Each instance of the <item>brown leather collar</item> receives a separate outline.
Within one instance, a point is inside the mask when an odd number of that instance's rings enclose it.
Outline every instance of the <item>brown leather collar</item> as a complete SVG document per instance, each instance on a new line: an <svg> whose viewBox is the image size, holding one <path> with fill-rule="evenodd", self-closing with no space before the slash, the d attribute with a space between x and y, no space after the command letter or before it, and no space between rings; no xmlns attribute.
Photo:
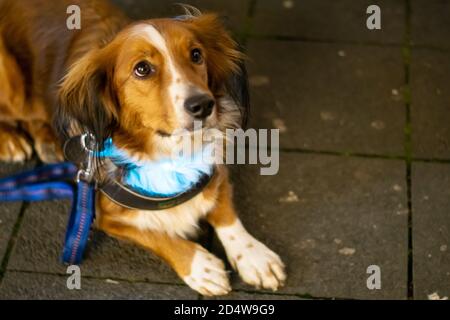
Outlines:
<svg viewBox="0 0 450 320"><path fill-rule="evenodd" d="M212 179L214 175L215 171L210 175L203 175L199 181L190 189L175 196L166 198L161 197L151 197L140 194L124 185L119 181L111 179L106 179L99 184L95 177L92 173L92 183L96 184L98 189L112 201L121 206L132 209L143 210L160 210L172 208L190 200L203 191ZM87 134L72 137L65 142L63 149L66 159L78 166L80 168L85 168L88 160L94 149L92 146L94 144L92 136Z"/></svg>

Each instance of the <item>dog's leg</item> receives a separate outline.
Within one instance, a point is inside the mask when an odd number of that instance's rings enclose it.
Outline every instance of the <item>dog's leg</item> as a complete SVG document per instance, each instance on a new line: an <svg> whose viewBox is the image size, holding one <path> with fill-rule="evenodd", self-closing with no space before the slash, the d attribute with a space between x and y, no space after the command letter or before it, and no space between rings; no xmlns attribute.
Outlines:
<svg viewBox="0 0 450 320"><path fill-rule="evenodd" d="M18 129L16 124L10 123L0 122L0 160L8 162L22 162L27 160L31 158L33 150L26 136Z"/></svg>
<svg viewBox="0 0 450 320"><path fill-rule="evenodd" d="M98 224L99 228L114 237L124 240L130 241L143 247L151 251L166 261L175 271L190 287L203 295L208 296L224 295L231 291L227 274L223 262L196 243L177 237L172 237L163 233L146 230L140 230L134 227L122 224L107 218L101 218Z"/></svg>
<svg viewBox="0 0 450 320"><path fill-rule="evenodd" d="M286 278L284 269L284 265L278 255L248 233L237 216L233 207L231 196L232 191L229 182L225 181L220 186L217 206L207 217L208 222L213 226L217 234L225 249L228 258L233 268L237 270L244 281L251 285L261 288L276 290L283 285Z"/></svg>
<svg viewBox="0 0 450 320"><path fill-rule="evenodd" d="M8 50L0 34L0 146L0 159L4 161L23 161L29 159L32 153L32 149L23 132L16 129L19 122L24 130L28 132L30 137L34 140L36 152L43 162L54 162L62 159L61 154L57 147L56 139L50 126L45 121L32 119L47 119L48 115L45 107L41 100L33 96L27 98L27 91L32 91L29 87L26 91L25 78L20 67L15 58Z"/></svg>
<svg viewBox="0 0 450 320"><path fill-rule="evenodd" d="M64 159L61 148L52 128L49 124L43 121L39 120L33 120L25 123L24 127L28 132L33 139L34 143L34 147L39 158L45 163L54 163L62 161Z"/></svg>
<svg viewBox="0 0 450 320"><path fill-rule="evenodd" d="M21 116L25 99L25 91L24 82L18 65L13 57L7 50L0 34L0 160L10 162L21 162L30 158L32 154L32 148L26 136L18 128L18 120Z"/></svg>

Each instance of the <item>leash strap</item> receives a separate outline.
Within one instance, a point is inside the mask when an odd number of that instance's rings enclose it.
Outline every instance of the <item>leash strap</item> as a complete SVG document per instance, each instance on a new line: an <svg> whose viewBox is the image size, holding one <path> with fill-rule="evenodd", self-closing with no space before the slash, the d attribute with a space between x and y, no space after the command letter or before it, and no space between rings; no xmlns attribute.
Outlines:
<svg viewBox="0 0 450 320"><path fill-rule="evenodd" d="M13 201L37 201L57 199L63 199L72 198L73 194L73 188L69 183L63 182L50 182L56 180L64 180L73 178L77 171L76 167L69 163L63 163L44 166L12 176L0 179L0 201L6 202Z"/></svg>
<svg viewBox="0 0 450 320"><path fill-rule="evenodd" d="M33 185L22 185L15 189L3 190L0 191L0 202L25 201L31 202L58 199L65 199L72 198L73 194L73 187L66 183L52 182L47 183L40 183Z"/></svg>
<svg viewBox="0 0 450 320"><path fill-rule="evenodd" d="M81 263L83 255L88 239L91 224L92 224L95 214L95 192L93 184L80 180L77 185L77 192L73 201L71 213L67 228L63 253L63 257L62 258L64 263L72 265Z"/></svg>
<svg viewBox="0 0 450 320"><path fill-rule="evenodd" d="M91 224L95 215L95 189L93 184L80 180L77 184L76 191L71 183L64 180L72 180L77 176L78 170L76 166L68 162L55 164L47 165L15 175L0 179L0 202L25 201L33 202L38 201L62 199L72 199L72 207L66 232L62 261L67 264L78 264L81 262L83 253L87 242Z"/></svg>

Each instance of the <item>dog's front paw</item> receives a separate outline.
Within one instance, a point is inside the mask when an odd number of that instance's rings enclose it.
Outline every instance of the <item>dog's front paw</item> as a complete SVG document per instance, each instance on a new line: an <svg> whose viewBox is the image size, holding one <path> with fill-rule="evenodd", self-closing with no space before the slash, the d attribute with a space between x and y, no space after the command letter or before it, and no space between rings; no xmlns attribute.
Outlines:
<svg viewBox="0 0 450 320"><path fill-rule="evenodd" d="M37 154L43 163L53 163L62 162L64 159L63 153L62 153L61 149L56 141L52 141L44 142L40 141L35 143L35 149Z"/></svg>
<svg viewBox="0 0 450 320"><path fill-rule="evenodd" d="M191 265L191 273L187 276L183 277L183 280L193 289L205 296L215 296L228 294L231 290L227 273L225 269L224 264L221 260L216 257L202 248L197 250Z"/></svg>
<svg viewBox="0 0 450 320"><path fill-rule="evenodd" d="M233 252L229 258L230 262L239 273L243 281L258 288L270 289L274 291L283 286L286 279L285 267L279 256L260 242L254 238L243 244L241 248Z"/></svg>
<svg viewBox="0 0 450 320"><path fill-rule="evenodd" d="M23 162L30 159L32 155L33 151L32 147L28 141L21 133L13 131L11 128L11 132L4 131L0 128L0 160L8 162Z"/></svg>
<svg viewBox="0 0 450 320"><path fill-rule="evenodd" d="M34 142L34 148L40 160L45 163L55 163L63 161L64 159L63 153L57 138L52 127L48 123L41 121L35 120L24 124L26 129L32 138Z"/></svg>
<svg viewBox="0 0 450 320"><path fill-rule="evenodd" d="M234 269L238 271L243 281L259 288L270 289L274 291L283 286L286 279L285 267L279 256L247 232L238 219L233 225L216 229L218 235L226 251L227 257Z"/></svg>

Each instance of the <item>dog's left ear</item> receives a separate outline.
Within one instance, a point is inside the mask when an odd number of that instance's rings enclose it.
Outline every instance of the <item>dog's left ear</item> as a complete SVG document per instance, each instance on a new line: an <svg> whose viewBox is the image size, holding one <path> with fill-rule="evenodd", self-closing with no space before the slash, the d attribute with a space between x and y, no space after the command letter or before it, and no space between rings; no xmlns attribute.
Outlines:
<svg viewBox="0 0 450 320"><path fill-rule="evenodd" d="M67 75L62 82L59 92L59 101L53 121L62 141L72 136L88 132L94 135L100 148L107 138L111 136L113 130L117 122L119 103L113 87L114 57L107 56L109 51L107 47L93 49L71 67Z"/></svg>
<svg viewBox="0 0 450 320"><path fill-rule="evenodd" d="M247 73L244 62L245 56L239 48L237 42L235 42L225 28L220 18L214 14L205 14L189 18L188 22L196 36L200 40L206 51L206 60L208 72L208 78L210 90L217 96L228 95L240 109L242 126L246 125L249 109L249 98Z"/></svg>

